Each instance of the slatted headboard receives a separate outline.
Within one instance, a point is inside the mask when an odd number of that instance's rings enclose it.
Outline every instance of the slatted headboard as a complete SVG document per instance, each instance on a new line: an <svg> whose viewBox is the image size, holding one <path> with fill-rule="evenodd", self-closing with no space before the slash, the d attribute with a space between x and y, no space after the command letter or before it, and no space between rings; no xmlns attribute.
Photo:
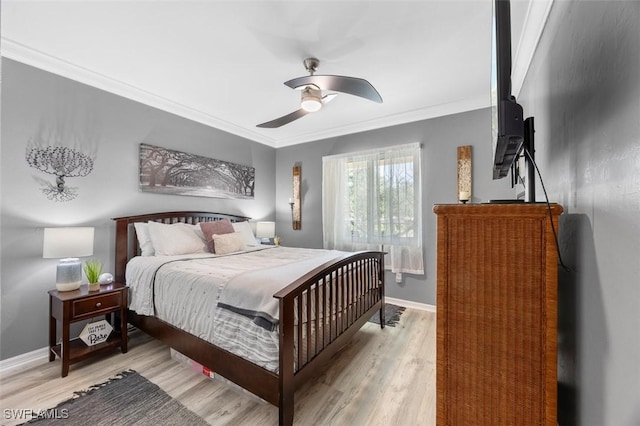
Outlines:
<svg viewBox="0 0 640 426"><path fill-rule="evenodd" d="M125 270L127 262L133 257L140 253L139 245L135 233L134 223L152 221L169 224L181 222L191 224L196 224L202 222L215 221L227 218L232 222L248 221L250 218L243 216L209 212L180 211L178 212L163 212L115 218L116 224L115 263L115 281L125 283Z"/></svg>

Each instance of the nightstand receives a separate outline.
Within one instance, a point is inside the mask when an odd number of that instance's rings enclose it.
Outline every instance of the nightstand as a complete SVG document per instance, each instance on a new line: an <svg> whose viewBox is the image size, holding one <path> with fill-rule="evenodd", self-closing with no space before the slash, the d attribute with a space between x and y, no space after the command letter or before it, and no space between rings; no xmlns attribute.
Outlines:
<svg viewBox="0 0 640 426"><path fill-rule="evenodd" d="M70 365L95 355L119 346L123 354L127 352L127 321L126 316L128 304L128 287L120 283L113 283L100 286L100 291L88 292L88 285L83 285L77 290L62 292L55 290L49 291L49 308L50 312L49 327L49 344L50 348L49 361L54 361L56 354L62 361L62 377L67 377ZM114 330L106 341L93 346L88 346L79 338L70 340L70 323L104 315L109 321L112 313L119 313L119 331L114 323ZM57 321L62 323L62 341L57 345Z"/></svg>

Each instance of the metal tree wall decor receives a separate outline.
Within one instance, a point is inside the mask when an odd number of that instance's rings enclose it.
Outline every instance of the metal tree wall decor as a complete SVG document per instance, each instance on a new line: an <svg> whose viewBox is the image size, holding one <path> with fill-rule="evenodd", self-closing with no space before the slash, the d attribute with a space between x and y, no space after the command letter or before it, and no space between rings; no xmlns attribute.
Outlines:
<svg viewBox="0 0 640 426"><path fill-rule="evenodd" d="M140 187L141 191L179 195L198 196L222 198L254 198L255 178L255 168L183 152L141 143L140 148Z"/></svg>
<svg viewBox="0 0 640 426"><path fill-rule="evenodd" d="M29 165L43 172L56 176L55 186L47 181L41 191L47 196L49 200L60 202L72 201L78 195L78 191L77 187L70 187L66 186L65 178L72 177L82 177L86 176L93 170L94 160L93 158L77 150L68 147L60 146L48 146L46 147L37 147L27 148L26 159Z"/></svg>

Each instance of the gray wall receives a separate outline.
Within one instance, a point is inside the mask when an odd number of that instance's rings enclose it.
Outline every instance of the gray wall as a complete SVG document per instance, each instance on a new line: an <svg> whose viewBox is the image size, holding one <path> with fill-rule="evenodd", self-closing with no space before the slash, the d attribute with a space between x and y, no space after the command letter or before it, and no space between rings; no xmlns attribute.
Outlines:
<svg viewBox="0 0 640 426"><path fill-rule="evenodd" d="M34 68L2 58L1 199L1 270L1 320L0 357L4 359L47 346L48 302L47 290L55 288L56 259L42 259L42 229L49 226L76 225L94 226L96 230L94 257L104 262L106 271L112 271L115 229L110 218L146 212L180 210L199 210L241 214L258 219L274 219L275 177L275 149L218 130ZM256 167L255 200L234 200L141 193L138 189L138 146L142 142ZM77 146L83 151L96 153L93 173L83 178L67 178L67 185L78 187L79 195L75 200L65 203L50 201L40 191L40 180L53 182L55 178L30 167L25 160L25 150L30 140L49 133L54 128L66 144Z"/></svg>
<svg viewBox="0 0 640 426"><path fill-rule="evenodd" d="M560 389L559 402L563 424L631 426L640 424L640 80L640 2L606 1L555 1L519 99L527 114L536 117L537 159L551 199L564 205L565 213L561 218L560 243L564 261L572 270L559 272L559 369ZM543 196L538 184L538 200Z"/></svg>
<svg viewBox="0 0 640 426"><path fill-rule="evenodd" d="M372 147L420 141L424 146L425 277L408 278L399 287L390 280L389 296L426 303L435 303L435 228L431 204L455 202L455 146L471 144L474 148L474 201L512 196L508 181L490 181L490 135L487 110L473 112L274 150L174 116L4 59L2 63L1 224L1 354L2 359L46 346L47 312L46 291L53 287L56 261L41 259L42 226L70 224L97 226L96 255L112 266L113 232L110 217L160 209L202 209L242 213L256 218L273 217L285 244L315 247L322 246L320 206L321 156ZM519 97L527 115L536 116L537 159L552 201L563 203L566 212L561 218L560 245L564 261L572 270L559 273L559 377L561 382L559 399L562 424L598 425L640 425L640 261L640 81L640 2L556 1ZM255 201L237 201L143 194L137 191L137 145L142 141L255 166L258 179ZM81 127L90 136L81 142L96 141L96 164L94 172L84 179L69 179L69 184L79 188L80 196L66 205L45 200L34 177L49 178L28 167L23 157L26 145L42 126L60 122ZM301 231L292 231L288 202L291 192L291 167L300 162L305 190ZM538 200L543 196L538 185Z"/></svg>
<svg viewBox="0 0 640 426"><path fill-rule="evenodd" d="M322 189L322 156L414 142L422 143L423 187L423 237L425 276L403 274L403 282L395 283L395 276L387 274L387 296L400 299L435 305L435 255L436 221L432 209L434 204L455 203L457 199L457 146L472 145L473 169L473 202L483 202L493 198L509 198L513 193L508 179L493 181L491 170L491 118L489 108L356 134L282 148L276 151L276 206L277 232L282 238L285 245L322 248L322 219L321 215ZM290 207L287 202L292 193L292 167L297 164L301 165L303 198L302 205L302 230L292 231Z"/></svg>

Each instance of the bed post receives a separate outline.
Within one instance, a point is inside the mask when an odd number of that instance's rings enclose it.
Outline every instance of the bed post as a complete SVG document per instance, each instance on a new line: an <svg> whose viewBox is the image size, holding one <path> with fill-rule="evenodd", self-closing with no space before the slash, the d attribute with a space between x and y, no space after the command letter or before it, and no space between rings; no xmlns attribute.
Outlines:
<svg viewBox="0 0 640 426"><path fill-rule="evenodd" d="M125 283L125 269L128 259L128 221L125 219L116 219L116 230L115 253L115 263L114 267L115 277L115 281L118 282Z"/></svg>
<svg viewBox="0 0 640 426"><path fill-rule="evenodd" d="M279 426L289 426L293 424L294 410L294 297L282 297L279 302L280 321L279 330Z"/></svg>
<svg viewBox="0 0 640 426"><path fill-rule="evenodd" d="M380 323L381 329L384 329L386 323L385 312L385 279L384 260L385 252L380 252L378 258L378 274L380 281L380 297L381 301L380 314Z"/></svg>

